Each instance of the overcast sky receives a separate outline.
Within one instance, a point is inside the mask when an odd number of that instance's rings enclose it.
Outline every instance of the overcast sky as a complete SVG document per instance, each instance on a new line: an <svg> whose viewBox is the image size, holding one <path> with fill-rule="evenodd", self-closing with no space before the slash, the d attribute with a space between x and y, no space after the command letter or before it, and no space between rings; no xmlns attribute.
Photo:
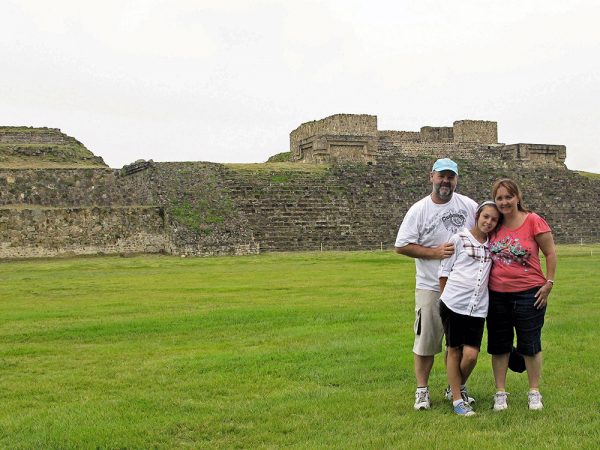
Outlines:
<svg viewBox="0 0 600 450"><path fill-rule="evenodd" d="M451 126L454 120L473 119L498 121L499 142L566 144L568 168L600 172L598 149L600 109L600 3L596 0L406 0L386 1L322 0L317 1L233 0L101 0L3 0L0 18L1 79L0 88L0 124L55 127L76 138L115 168L142 158L166 161L262 162L274 154L289 150L289 133L300 124L336 113L377 114L379 129L418 131L421 126Z"/></svg>

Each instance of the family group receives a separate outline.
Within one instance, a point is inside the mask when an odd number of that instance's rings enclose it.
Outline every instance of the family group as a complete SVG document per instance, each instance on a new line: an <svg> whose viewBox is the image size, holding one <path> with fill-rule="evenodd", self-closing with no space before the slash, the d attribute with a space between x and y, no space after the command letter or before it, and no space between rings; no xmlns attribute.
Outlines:
<svg viewBox="0 0 600 450"><path fill-rule="evenodd" d="M459 173L458 165L450 159L444 158L435 162L429 175L432 188L431 194L417 202L408 210L399 229L395 245L395 252L414 258L416 263L414 366L417 385L414 408L418 410L430 409L431 404L428 382L435 355L442 352L442 342L445 335L445 361L448 383L444 396L453 403L453 412L462 416L472 416L474 399L469 394L466 383L476 364L482 342L484 327L487 326L487 351L491 357L496 392L493 397L493 410L500 411L509 408L506 381L509 365L523 363L528 377L528 408L539 411L543 405L539 388L542 366L541 334L549 295L553 287L556 267L556 253L551 229L544 219L524 206L521 188L511 179L499 179L491 186L491 199L478 204L473 200L456 192ZM539 251L545 256L545 274L542 270Z"/></svg>

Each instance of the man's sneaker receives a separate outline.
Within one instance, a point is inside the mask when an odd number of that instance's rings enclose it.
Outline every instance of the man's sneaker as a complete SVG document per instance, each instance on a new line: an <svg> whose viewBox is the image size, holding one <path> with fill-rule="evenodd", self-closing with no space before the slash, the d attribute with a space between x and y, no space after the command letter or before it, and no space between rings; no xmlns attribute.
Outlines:
<svg viewBox="0 0 600 450"><path fill-rule="evenodd" d="M468 403L463 400L458 405L454 406L454 412L459 415L464 416L470 416L475 415L475 413L472 408Z"/></svg>
<svg viewBox="0 0 600 450"><path fill-rule="evenodd" d="M461 388L461 396L463 400L469 404L475 403L475 399L469 396L468 393L466 386L463 388ZM451 389L449 385L444 391L444 396L447 400L452 401L453 401L453 397Z"/></svg>
<svg viewBox="0 0 600 450"><path fill-rule="evenodd" d="M497 392L494 396L494 401L493 410L496 411L506 410L508 407L507 400L507 396L510 394L507 392Z"/></svg>
<svg viewBox="0 0 600 450"><path fill-rule="evenodd" d="M530 391L528 394L528 400L529 410L539 410L543 409L542 399L542 395L537 391Z"/></svg>
<svg viewBox="0 0 600 450"><path fill-rule="evenodd" d="M425 410L430 409L430 398L428 390L419 390L418 388L415 394L415 398L414 409L417 410Z"/></svg>

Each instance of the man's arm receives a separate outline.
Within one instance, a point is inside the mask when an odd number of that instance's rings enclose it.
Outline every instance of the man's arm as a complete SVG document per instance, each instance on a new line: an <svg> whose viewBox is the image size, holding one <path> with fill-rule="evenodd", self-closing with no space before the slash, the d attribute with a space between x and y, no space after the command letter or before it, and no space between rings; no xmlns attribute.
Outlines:
<svg viewBox="0 0 600 450"><path fill-rule="evenodd" d="M435 247L427 247L416 244L408 244L402 247L395 247L395 252L409 257L423 259L436 259L441 260L450 257L454 252L454 244L447 242Z"/></svg>

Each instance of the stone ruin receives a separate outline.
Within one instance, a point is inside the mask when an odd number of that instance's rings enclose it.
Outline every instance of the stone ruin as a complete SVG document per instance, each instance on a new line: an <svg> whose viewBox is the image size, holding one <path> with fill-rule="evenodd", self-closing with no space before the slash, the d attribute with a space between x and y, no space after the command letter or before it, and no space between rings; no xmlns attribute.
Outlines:
<svg viewBox="0 0 600 450"><path fill-rule="evenodd" d="M107 167L102 158L95 155L80 142L74 138L61 133L59 129L26 127L0 127L0 167L54 167L58 168L73 167Z"/></svg>
<svg viewBox="0 0 600 450"><path fill-rule="evenodd" d="M392 248L398 227L411 203L431 192L428 176L433 161L439 157L453 157L460 165L459 191L478 201L489 198L491 182L500 177L513 177L523 188L526 204L548 220L558 243L600 242L600 230L597 209L600 199L599 180L568 170L564 164L567 149L561 145L498 143L496 122L466 120L454 122L453 127L424 127L419 131L378 131L376 116L339 114L302 125L290 134L290 162L234 165L201 162L167 163L139 160L121 169L111 169L76 140L52 128L0 127L0 259L102 254L165 253L179 255L243 255L274 251L319 250L356 250Z"/></svg>
<svg viewBox="0 0 600 450"><path fill-rule="evenodd" d="M380 131L377 127L377 116L369 115L336 114L323 119L302 124L290 134L290 161L324 164L343 162L356 162L370 164L381 162L388 162L398 156L417 156L425 154L435 154L473 159L487 159L510 160L526 165L563 165L566 158L566 149L565 145L529 144L522 143L507 145L498 142L497 123L492 121L474 120L456 120L451 127L422 126L419 132L409 131Z"/></svg>

